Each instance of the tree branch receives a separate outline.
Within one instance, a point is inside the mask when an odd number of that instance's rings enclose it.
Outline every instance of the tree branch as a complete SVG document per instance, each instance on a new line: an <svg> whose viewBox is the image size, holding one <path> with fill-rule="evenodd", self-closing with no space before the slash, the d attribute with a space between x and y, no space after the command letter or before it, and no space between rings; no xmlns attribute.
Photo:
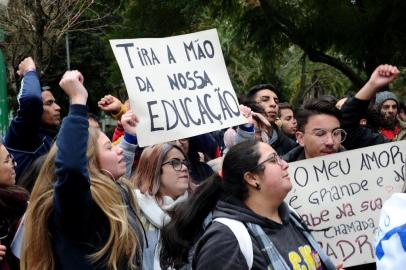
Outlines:
<svg viewBox="0 0 406 270"><path fill-rule="evenodd" d="M347 65L343 62L338 59L328 55L321 51L311 46L302 35L294 25L294 24L277 12L275 12L271 4L272 0L260 0L261 6L264 11L268 16L266 17L270 18L291 41L293 43L300 47L304 51L305 51L311 61L316 62L324 63L331 66L335 68L344 74L356 87L361 88L366 82Z"/></svg>

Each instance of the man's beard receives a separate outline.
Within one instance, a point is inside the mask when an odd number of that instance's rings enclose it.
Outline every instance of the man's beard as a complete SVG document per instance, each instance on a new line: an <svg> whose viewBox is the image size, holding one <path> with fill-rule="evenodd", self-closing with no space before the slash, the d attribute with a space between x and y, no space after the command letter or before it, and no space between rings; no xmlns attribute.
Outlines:
<svg viewBox="0 0 406 270"><path fill-rule="evenodd" d="M386 116L383 114L381 114L381 127L385 129L394 129L396 125L396 117L391 115L390 116Z"/></svg>

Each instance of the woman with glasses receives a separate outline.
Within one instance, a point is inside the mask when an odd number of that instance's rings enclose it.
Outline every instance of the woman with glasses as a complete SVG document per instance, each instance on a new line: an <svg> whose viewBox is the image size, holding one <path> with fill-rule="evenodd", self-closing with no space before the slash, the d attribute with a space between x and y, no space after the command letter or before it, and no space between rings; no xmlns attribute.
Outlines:
<svg viewBox="0 0 406 270"><path fill-rule="evenodd" d="M186 155L189 161L189 172L191 181L195 184L199 184L213 174L214 172L211 167L202 160L202 154L204 160L207 156L207 158L212 159L218 157L220 151L215 139L210 133L207 133L196 136L188 138L180 139L173 142L174 143L181 148Z"/></svg>
<svg viewBox="0 0 406 270"><path fill-rule="evenodd" d="M130 182L122 177L126 169L122 149L114 146L104 133L96 128L89 128L86 103L88 94L83 84L83 77L79 71L67 71L59 83L61 87L69 97L70 102L69 115L64 119L56 141L45 160L30 197L30 203L26 213L24 239L21 263L22 270L62 269L140 269L142 264L142 251L144 242L142 228L137 215L137 207Z"/></svg>
<svg viewBox="0 0 406 270"><path fill-rule="evenodd" d="M136 196L141 212L141 220L146 231L148 246L144 249L143 264L143 269L160 269L159 264L159 249L158 244L161 228L170 221L174 213L175 206L187 199L191 189L191 182L189 176L189 163L185 154L179 146L169 143L165 143L146 148L141 155L137 169L132 179L136 185Z"/></svg>
<svg viewBox="0 0 406 270"><path fill-rule="evenodd" d="M176 216L162 231L161 265L165 267L172 267L179 269L192 261L193 269L313 269L336 269L296 214L291 212L284 200L292 186L288 171L288 164L280 158L276 152L269 144L257 141L245 141L231 148L225 156L221 173L213 176L200 186L196 190L186 203L177 208ZM200 237L202 225L212 211L212 221Z"/></svg>
<svg viewBox="0 0 406 270"><path fill-rule="evenodd" d="M22 217L27 207L28 193L24 188L15 185L15 176L16 178L15 168L16 164L12 156L3 144L0 136L0 269L18 269L19 261L12 253L10 249L11 244Z"/></svg>

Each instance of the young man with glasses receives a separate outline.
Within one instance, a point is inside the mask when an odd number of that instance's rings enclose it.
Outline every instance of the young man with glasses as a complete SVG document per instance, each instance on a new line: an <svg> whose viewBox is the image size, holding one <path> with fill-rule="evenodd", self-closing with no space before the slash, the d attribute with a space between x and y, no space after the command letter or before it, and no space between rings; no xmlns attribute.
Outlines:
<svg viewBox="0 0 406 270"><path fill-rule="evenodd" d="M283 159L290 162L332 154L339 152L343 150L341 144L345 139L347 134L340 126L340 120L341 116L340 111L336 108L334 104L322 99L316 99L310 101L300 108L297 114L298 130L296 133L296 138L299 144L300 145L296 147L283 156Z"/></svg>

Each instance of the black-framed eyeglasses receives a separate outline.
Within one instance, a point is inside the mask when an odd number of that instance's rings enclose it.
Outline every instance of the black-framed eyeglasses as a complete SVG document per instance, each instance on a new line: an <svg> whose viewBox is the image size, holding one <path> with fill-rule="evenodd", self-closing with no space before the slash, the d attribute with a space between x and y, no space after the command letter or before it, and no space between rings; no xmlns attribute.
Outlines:
<svg viewBox="0 0 406 270"><path fill-rule="evenodd" d="M250 170L250 171L254 171L258 169L260 167L267 162L274 163L280 165L284 164L283 163L283 159L276 153L272 153L267 159L261 162L255 166L251 169Z"/></svg>
<svg viewBox="0 0 406 270"><path fill-rule="evenodd" d="M185 165L188 169L190 165L188 160L182 160L175 158L163 163L162 166L167 165L165 164L170 164L176 172L177 171L181 171L182 169L182 165Z"/></svg>

